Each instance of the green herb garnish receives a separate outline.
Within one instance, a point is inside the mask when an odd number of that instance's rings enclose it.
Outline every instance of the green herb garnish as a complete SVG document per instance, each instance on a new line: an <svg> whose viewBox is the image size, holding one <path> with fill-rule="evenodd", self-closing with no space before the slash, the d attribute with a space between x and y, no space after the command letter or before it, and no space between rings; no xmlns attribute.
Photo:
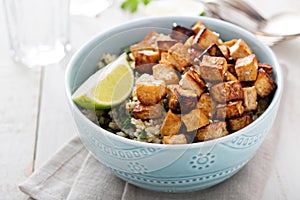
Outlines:
<svg viewBox="0 0 300 200"><path fill-rule="evenodd" d="M151 0L126 0L121 4L121 8L124 10L127 10L131 12L132 13L136 12L138 8L138 4L141 3L145 4L143 5L147 5L149 4Z"/></svg>
<svg viewBox="0 0 300 200"><path fill-rule="evenodd" d="M146 139L147 135L147 134L145 130L146 129L143 129L140 134L140 139Z"/></svg>
<svg viewBox="0 0 300 200"><path fill-rule="evenodd" d="M130 47L131 46L125 46L121 48L121 51L126 53L129 54L131 52Z"/></svg>
<svg viewBox="0 0 300 200"><path fill-rule="evenodd" d="M199 16L205 16L206 15L204 11L200 13L199 12Z"/></svg>
<svg viewBox="0 0 300 200"><path fill-rule="evenodd" d="M129 118L126 118L122 123L122 128L127 129L129 127L131 120L130 116Z"/></svg>

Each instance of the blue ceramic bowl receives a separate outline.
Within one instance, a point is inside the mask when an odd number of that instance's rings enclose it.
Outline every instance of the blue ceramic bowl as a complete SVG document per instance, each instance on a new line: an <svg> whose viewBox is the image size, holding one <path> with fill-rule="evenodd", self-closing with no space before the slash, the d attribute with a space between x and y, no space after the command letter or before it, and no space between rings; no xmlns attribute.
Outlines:
<svg viewBox="0 0 300 200"><path fill-rule="evenodd" d="M66 75L66 88L67 96L80 137L87 148L99 161L110 169L114 174L122 179L139 187L158 191L175 192L184 192L202 189L215 185L230 177L241 169L254 155L266 137L273 124L279 106L283 88L283 75L282 70L273 52L253 35L247 31L229 23L206 17L159 17L137 20L114 27L97 35L81 47L73 57L68 65ZM146 34L153 30L168 34L174 22L189 27L198 20L202 20L208 28L219 33L223 40L228 40L236 38L241 38L245 40L257 56L260 62L269 63L274 67L274 78L278 86L273 99L267 110L255 121L243 129L225 137L209 141L184 145L169 145L145 143L124 138L103 129L86 118L80 111L71 99L71 95L79 86L85 80L96 71L96 64L103 53L121 54L121 48L135 43L143 39Z"/></svg>

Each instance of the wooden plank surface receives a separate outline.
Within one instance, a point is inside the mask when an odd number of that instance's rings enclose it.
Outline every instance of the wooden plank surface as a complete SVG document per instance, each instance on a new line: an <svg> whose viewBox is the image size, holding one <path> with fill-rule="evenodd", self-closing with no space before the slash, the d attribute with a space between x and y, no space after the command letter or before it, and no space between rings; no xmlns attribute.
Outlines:
<svg viewBox="0 0 300 200"><path fill-rule="evenodd" d="M278 122L280 125L277 131L279 132L279 140L277 149L274 153L275 157L274 162L274 166L272 176L277 181L269 182L274 184L273 188L275 191L275 184L279 187L284 199L299 199L299 192L296 188L300 188L300 174L299 170L300 166L299 148L300 134L299 128L300 110L300 106L299 102L300 96L300 84L299 80L300 74L300 69L299 65L300 61L299 55L300 49L300 38L298 38L278 45L272 48L277 56L282 65L285 72L285 89L283 95L280 113L281 116ZM275 193L270 191L266 194L273 194ZM280 199L277 195L275 199Z"/></svg>
<svg viewBox="0 0 300 200"><path fill-rule="evenodd" d="M32 171L34 154L36 126L37 122L39 102L40 82L40 70L29 70L24 66L16 65L10 58L8 50L8 42L4 20L3 12L0 12L0 29L1 37L5 37L6 39L1 38L0 43L0 127L0 200L17 200L28 199L25 195L18 190L18 184L25 180L30 175ZM0 8L2 8L1 4L2 0L0 3Z"/></svg>
<svg viewBox="0 0 300 200"><path fill-rule="evenodd" d="M72 112L67 103L64 81L66 65L73 54L84 42L98 32L98 29L100 25L97 20L85 17L72 17L71 36L72 51L68 55L61 63L44 68L41 99L41 107L38 132L35 166L36 170L51 157L56 151L77 134L73 119L72 118Z"/></svg>

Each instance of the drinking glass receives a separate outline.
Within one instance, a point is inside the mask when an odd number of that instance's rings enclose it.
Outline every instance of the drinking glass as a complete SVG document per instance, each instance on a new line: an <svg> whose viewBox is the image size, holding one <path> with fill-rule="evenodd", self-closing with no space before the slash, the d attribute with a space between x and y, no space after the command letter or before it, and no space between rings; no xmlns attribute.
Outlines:
<svg viewBox="0 0 300 200"><path fill-rule="evenodd" d="M58 62L63 59L70 48L69 35L70 22L69 15L69 0L4 0L4 10L7 24L9 40L10 40L10 49L13 59L31 68L35 67L44 66Z"/></svg>

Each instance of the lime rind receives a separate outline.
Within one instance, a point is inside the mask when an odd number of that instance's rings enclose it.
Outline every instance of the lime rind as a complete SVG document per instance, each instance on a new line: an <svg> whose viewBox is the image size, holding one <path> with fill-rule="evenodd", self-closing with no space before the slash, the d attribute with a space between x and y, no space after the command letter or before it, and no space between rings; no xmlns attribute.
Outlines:
<svg viewBox="0 0 300 200"><path fill-rule="evenodd" d="M78 105L84 108L91 109L108 109L118 105L125 101L131 93L133 88L134 82L134 74L132 69L127 59L127 55L125 52L114 61L96 72L91 76L76 90L72 96L73 101ZM100 81L105 81L105 78L109 76L112 73L119 67L125 67L127 68L126 73L122 74L122 76L118 77L119 83L124 77L128 77L129 84L127 88L127 92L118 99L113 99L110 101L100 101L95 94L102 91L95 92L95 88L102 82ZM113 90L111 93L113 94ZM118 85L114 86L117 87Z"/></svg>

